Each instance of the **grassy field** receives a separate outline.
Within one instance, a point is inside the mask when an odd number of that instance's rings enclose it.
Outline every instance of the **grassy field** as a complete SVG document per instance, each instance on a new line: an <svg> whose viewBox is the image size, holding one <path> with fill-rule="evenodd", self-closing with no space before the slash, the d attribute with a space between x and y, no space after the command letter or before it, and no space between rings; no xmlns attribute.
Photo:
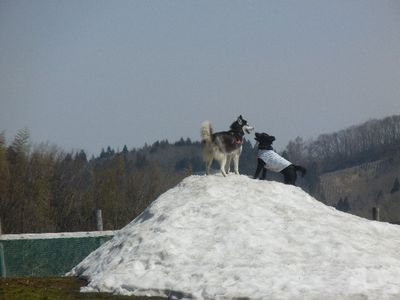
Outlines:
<svg viewBox="0 0 400 300"><path fill-rule="evenodd" d="M165 300L165 298L149 297L139 297L117 296L106 293L80 293L79 291L80 287L86 285L85 281L74 277L52 278L39 278L26 277L22 278L12 278L0 279L0 300L12 300L16 299L27 300L40 300L44 299L49 300L70 300L75 299L96 300L103 299L120 300L124 299L143 300Z"/></svg>

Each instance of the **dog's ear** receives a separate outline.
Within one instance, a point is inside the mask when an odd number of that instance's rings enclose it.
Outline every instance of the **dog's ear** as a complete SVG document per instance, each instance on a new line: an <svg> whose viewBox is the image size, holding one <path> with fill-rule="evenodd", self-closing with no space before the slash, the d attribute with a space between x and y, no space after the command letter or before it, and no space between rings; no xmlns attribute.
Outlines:
<svg viewBox="0 0 400 300"><path fill-rule="evenodd" d="M237 121L239 125L243 125L243 120L241 115L240 115L237 120Z"/></svg>

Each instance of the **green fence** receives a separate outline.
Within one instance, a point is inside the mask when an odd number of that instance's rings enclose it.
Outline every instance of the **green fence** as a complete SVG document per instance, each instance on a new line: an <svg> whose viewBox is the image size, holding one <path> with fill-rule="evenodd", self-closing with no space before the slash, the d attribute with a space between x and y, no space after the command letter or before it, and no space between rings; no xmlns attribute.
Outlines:
<svg viewBox="0 0 400 300"><path fill-rule="evenodd" d="M90 253L114 236L114 232L109 232L83 233L45 234L19 235L4 235L0 236L0 277L39 276L61 276L70 270L81 261Z"/></svg>

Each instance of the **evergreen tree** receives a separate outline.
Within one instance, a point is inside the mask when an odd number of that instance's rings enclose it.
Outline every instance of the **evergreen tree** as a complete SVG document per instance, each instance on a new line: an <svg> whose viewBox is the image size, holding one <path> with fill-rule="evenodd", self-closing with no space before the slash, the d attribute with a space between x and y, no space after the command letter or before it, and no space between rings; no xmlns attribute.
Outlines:
<svg viewBox="0 0 400 300"><path fill-rule="evenodd" d="M86 154L84 150L80 150L79 153L76 153L75 158L75 160L82 162L80 163L85 163L87 162L87 158Z"/></svg>
<svg viewBox="0 0 400 300"><path fill-rule="evenodd" d="M30 158L29 162L27 178L30 179L26 183L26 188L25 197L28 202L27 205L28 209L31 213L27 214L26 222L29 227L31 232L51 232L55 230L55 225L52 219L52 211L51 204L52 200L51 181L53 179L55 162L55 153L50 149L42 149L44 148L34 150Z"/></svg>
<svg viewBox="0 0 400 300"><path fill-rule="evenodd" d="M345 199L340 198L340 199L337 204L336 207L336 209L344 212L349 212L350 210L350 205L349 201L347 197L345 197Z"/></svg>
<svg viewBox="0 0 400 300"><path fill-rule="evenodd" d="M29 140L30 136L29 131L27 128L23 128L18 131L11 146L13 150L17 153L25 155L28 155L30 146Z"/></svg>
<svg viewBox="0 0 400 300"><path fill-rule="evenodd" d="M115 153L115 151L109 146L108 145L106 153L107 157L108 158L112 157Z"/></svg>
<svg viewBox="0 0 400 300"><path fill-rule="evenodd" d="M179 141L175 142L175 146L185 146L185 141L182 136Z"/></svg>
<svg viewBox="0 0 400 300"><path fill-rule="evenodd" d="M128 150L127 146L125 144L122 151L122 153L125 155L127 155L129 151Z"/></svg>
<svg viewBox="0 0 400 300"><path fill-rule="evenodd" d="M29 182L28 173L29 131L25 128L18 131L11 145L7 150L7 157L9 169L10 179L8 194L8 198L9 204L7 208L7 214L5 220L4 219L5 226L10 226L7 224L13 224L12 228L7 232L12 233L16 233L25 232L29 229L26 222L30 213L28 206L28 201L26 196L27 192L26 182Z"/></svg>
<svg viewBox="0 0 400 300"><path fill-rule="evenodd" d="M106 158L106 153L104 149L105 148L102 148L99 158L101 159Z"/></svg>
<svg viewBox="0 0 400 300"><path fill-rule="evenodd" d="M9 212L8 210L11 204L9 200L8 193L9 182L10 178L9 169L8 163L6 155L7 154L6 149L5 136L3 131L0 135L0 219L4 221L4 220L8 219ZM3 228L4 232L8 232L9 229L7 227ZM6 223L2 226L7 226Z"/></svg>
<svg viewBox="0 0 400 300"><path fill-rule="evenodd" d="M391 190L391 194L392 194L399 191L400 190L400 186L399 179L396 177L394 181L393 186Z"/></svg>

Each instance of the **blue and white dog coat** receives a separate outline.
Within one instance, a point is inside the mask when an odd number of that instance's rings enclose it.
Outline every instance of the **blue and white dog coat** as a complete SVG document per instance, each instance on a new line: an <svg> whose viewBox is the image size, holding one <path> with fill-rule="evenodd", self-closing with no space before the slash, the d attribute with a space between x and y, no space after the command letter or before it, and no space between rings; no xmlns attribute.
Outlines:
<svg viewBox="0 0 400 300"><path fill-rule="evenodd" d="M265 162L265 166L264 167L269 170L276 172L280 172L281 171L287 167L292 164L292 163L287 160L278 154L273 150L267 150L259 149L258 152L258 158L264 161Z"/></svg>

